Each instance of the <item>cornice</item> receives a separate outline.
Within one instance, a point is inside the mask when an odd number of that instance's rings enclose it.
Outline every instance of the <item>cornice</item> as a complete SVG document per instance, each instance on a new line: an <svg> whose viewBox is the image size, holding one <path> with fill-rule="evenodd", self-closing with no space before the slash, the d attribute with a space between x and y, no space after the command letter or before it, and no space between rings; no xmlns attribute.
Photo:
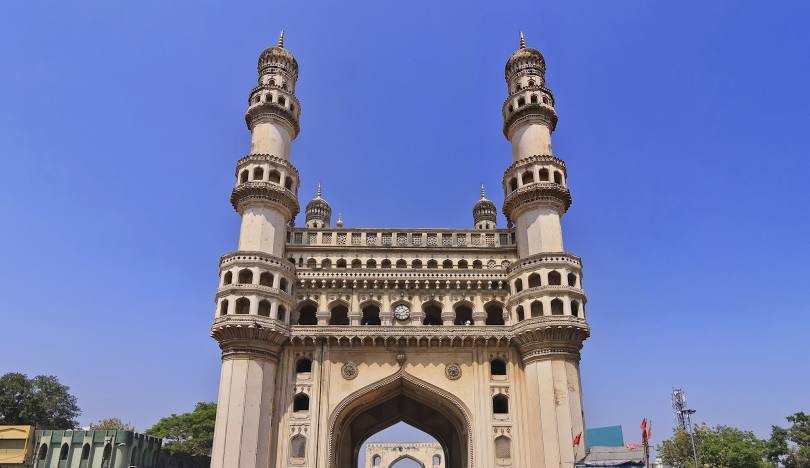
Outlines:
<svg viewBox="0 0 810 468"><path fill-rule="evenodd" d="M232 205L237 212L241 213L246 206L256 203L260 204L269 203L279 207L287 219L293 218L299 212L299 206L296 195L291 191L277 184L265 181L251 181L238 184L233 190L231 196L231 201Z"/></svg>
<svg viewBox="0 0 810 468"><path fill-rule="evenodd" d="M547 125L548 125L551 131L555 130L557 122L557 115L553 108L547 105L536 103L527 103L504 118L503 132L507 139L511 139L511 132L513 128L526 120L533 118L537 118Z"/></svg>
<svg viewBox="0 0 810 468"><path fill-rule="evenodd" d="M532 205L539 204L551 207L558 210L561 214L566 212L572 204L572 200L569 189L559 184L551 182L535 182L519 188L506 196L503 206L503 213L510 219L515 220L524 209Z"/></svg>
<svg viewBox="0 0 810 468"><path fill-rule="evenodd" d="M503 174L502 181L504 188L506 185L506 181L513 175L512 173L519 169L535 164L550 164L561 170L567 179L567 167L565 162L561 159L552 155L533 155L518 160L514 162L508 167L506 169Z"/></svg>
<svg viewBox="0 0 810 468"><path fill-rule="evenodd" d="M585 293L582 289L570 286L556 285L546 285L542 286L525 289L517 293L513 293L508 299L506 304L510 307L515 306L526 300L544 297L573 296L581 300L584 305L587 301Z"/></svg>
<svg viewBox="0 0 810 468"><path fill-rule="evenodd" d="M538 267L560 266L573 267L578 270L582 270L582 262L580 257L566 252L546 252L535 254L518 260L510 264L508 271L510 279L526 271L533 271Z"/></svg>
<svg viewBox="0 0 810 468"><path fill-rule="evenodd" d="M288 173L292 173L296 178L300 178L297 168L288 160L269 154L256 153L247 155L238 160L236 164L236 170L235 174L237 177L241 168L246 165L251 163L268 162L284 168Z"/></svg>
<svg viewBox="0 0 810 468"><path fill-rule="evenodd" d="M297 107L298 111L293 112L277 103L263 101L251 105L248 109L245 116L246 123L249 129L252 131L256 124L264 122L279 121L286 123L290 128L292 134L290 138L295 139L300 131L300 125L299 121L300 115L300 107Z"/></svg>
<svg viewBox="0 0 810 468"><path fill-rule="evenodd" d="M249 266L272 267L283 271L291 275L295 275L295 267L287 260L264 252L252 251L234 251L221 256L220 261L220 270L232 266Z"/></svg>

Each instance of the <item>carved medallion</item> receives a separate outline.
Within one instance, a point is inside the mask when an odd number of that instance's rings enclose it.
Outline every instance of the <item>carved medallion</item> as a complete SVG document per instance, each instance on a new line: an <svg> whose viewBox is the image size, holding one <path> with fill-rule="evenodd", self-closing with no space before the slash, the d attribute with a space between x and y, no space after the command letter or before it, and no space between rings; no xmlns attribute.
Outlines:
<svg viewBox="0 0 810 468"><path fill-rule="evenodd" d="M461 377L462 373L460 366L456 363L452 363L446 366L445 371L446 377L450 380L457 380Z"/></svg>
<svg viewBox="0 0 810 468"><path fill-rule="evenodd" d="M358 369L356 364L351 361L347 361L342 367L341 371L343 377L347 380L351 380L357 377L358 373Z"/></svg>

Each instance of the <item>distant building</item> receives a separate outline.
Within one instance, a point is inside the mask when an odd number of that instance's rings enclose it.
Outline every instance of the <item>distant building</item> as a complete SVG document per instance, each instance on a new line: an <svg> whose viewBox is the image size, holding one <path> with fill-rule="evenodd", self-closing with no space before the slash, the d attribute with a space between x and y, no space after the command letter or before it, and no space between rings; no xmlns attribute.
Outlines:
<svg viewBox="0 0 810 468"><path fill-rule="evenodd" d="M586 429L586 457L575 466L582 467L625 467L644 466L644 452L642 447L626 447L621 426L609 426L596 428Z"/></svg>
<svg viewBox="0 0 810 468"><path fill-rule="evenodd" d="M27 465L31 460L31 455L33 444L34 429L33 426L21 425L14 425L12 426L0 426L0 468L13 468Z"/></svg>
<svg viewBox="0 0 810 468"><path fill-rule="evenodd" d="M366 448L365 468L387 468L392 466L402 460L411 460L423 467L428 468L445 468L444 459L444 450L440 444L427 442L398 442L396 443L369 443Z"/></svg>
<svg viewBox="0 0 810 468"><path fill-rule="evenodd" d="M37 430L35 437L35 454L31 466L37 468L157 468L160 454L161 439L129 431L119 430Z"/></svg>

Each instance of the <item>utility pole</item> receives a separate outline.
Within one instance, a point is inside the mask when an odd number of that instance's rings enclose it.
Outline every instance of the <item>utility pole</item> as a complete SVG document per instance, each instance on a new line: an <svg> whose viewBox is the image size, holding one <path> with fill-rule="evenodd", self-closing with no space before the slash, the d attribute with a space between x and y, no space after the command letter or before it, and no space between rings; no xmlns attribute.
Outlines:
<svg viewBox="0 0 810 468"><path fill-rule="evenodd" d="M700 468L697 449L695 435L692 425L692 416L697 410L687 408L686 404L687 400L685 392L681 389L673 389L672 394L672 404L678 426L679 429L684 431L689 434L691 442L695 466L695 468Z"/></svg>

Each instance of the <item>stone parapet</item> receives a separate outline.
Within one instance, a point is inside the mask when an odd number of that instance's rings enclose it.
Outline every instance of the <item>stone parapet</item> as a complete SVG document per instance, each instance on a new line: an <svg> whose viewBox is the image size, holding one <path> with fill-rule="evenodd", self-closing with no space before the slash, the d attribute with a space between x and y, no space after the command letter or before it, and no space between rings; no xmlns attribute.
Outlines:
<svg viewBox="0 0 810 468"><path fill-rule="evenodd" d="M241 212L245 207L255 203L262 204L270 204L279 208L287 219L293 218L299 212L299 207L297 196L292 191L271 182L264 182L252 181L238 184L233 190L231 197L231 201L232 205L237 212Z"/></svg>

